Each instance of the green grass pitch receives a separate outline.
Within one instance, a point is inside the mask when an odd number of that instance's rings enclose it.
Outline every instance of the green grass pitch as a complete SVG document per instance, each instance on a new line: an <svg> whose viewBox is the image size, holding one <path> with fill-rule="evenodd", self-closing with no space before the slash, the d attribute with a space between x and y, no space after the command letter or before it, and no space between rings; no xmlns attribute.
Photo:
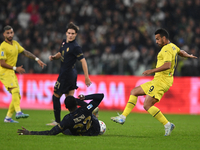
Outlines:
<svg viewBox="0 0 200 150"><path fill-rule="evenodd" d="M68 136L61 134L54 136L38 136L36 135L32 136L18 135L16 130L22 126L30 130L34 130L38 131L51 129L51 127L45 125L53 120L53 111L49 110L23 110L31 116L26 119L18 119L19 123L15 124L9 123L4 123L3 120L6 114L7 110L5 109L0 109L0 149L3 150L130 150L128 149L135 150L180 150L200 150L200 115L165 115L169 121L173 122L176 126L170 137L164 137L164 126L151 116L152 115L146 114L132 113L128 116L124 125L122 125L115 123L110 120L110 117L117 115L116 111L99 111L99 119L105 122L107 126L107 130L105 134L101 136L92 137L74 136ZM69 112L67 111L62 111L62 117Z"/></svg>

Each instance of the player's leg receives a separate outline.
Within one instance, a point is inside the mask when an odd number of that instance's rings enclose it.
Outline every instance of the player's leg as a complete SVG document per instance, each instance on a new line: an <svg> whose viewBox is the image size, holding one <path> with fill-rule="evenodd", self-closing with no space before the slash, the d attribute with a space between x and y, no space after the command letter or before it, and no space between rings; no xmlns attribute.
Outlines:
<svg viewBox="0 0 200 150"><path fill-rule="evenodd" d="M12 95L12 101L11 103L13 104L15 112L16 112L16 119L23 118L28 118L29 116L29 114L26 114L22 113L20 106L20 97L21 99L19 87L15 87L17 88L13 88L10 90ZM7 116L8 115L12 114L13 110L13 108L11 105L11 111L9 108L8 112Z"/></svg>
<svg viewBox="0 0 200 150"><path fill-rule="evenodd" d="M122 115L126 117L130 114L132 110L135 106L136 105L138 96L140 96L145 95L145 94L142 88L140 87L142 86L137 86L139 87L135 87L131 92L131 94L128 101L126 106L122 114Z"/></svg>
<svg viewBox="0 0 200 150"><path fill-rule="evenodd" d="M122 124L124 123L127 116L129 115L136 104L137 102L137 97L143 95L145 95L145 93L141 87L142 86L137 86L139 87L134 87L136 88L132 89L131 94L128 101L126 106L122 114L116 117L111 117L111 121L112 120L115 122Z"/></svg>
<svg viewBox="0 0 200 150"><path fill-rule="evenodd" d="M73 90L75 89L71 90L67 93L69 94L65 94L65 97L70 96L74 96L75 90Z"/></svg>
<svg viewBox="0 0 200 150"><path fill-rule="evenodd" d="M155 106L153 105L159 101L159 100L148 95L147 94L144 102L144 109L156 119L161 123L164 125L165 129L165 136L171 135L170 134L172 130L173 130L175 126L174 124L169 122L159 109Z"/></svg>
<svg viewBox="0 0 200 150"><path fill-rule="evenodd" d="M14 105L12 100L9 106L9 110L8 108L7 114L4 120L4 122L18 123L18 122L12 119L12 115L16 112L15 111Z"/></svg>
<svg viewBox="0 0 200 150"><path fill-rule="evenodd" d="M63 95L56 94L55 91L52 97L53 102L54 116L55 120L54 120L50 123L49 123L45 125L56 126L59 122L60 124L61 117L60 116L61 112L61 108L60 97Z"/></svg>
<svg viewBox="0 0 200 150"><path fill-rule="evenodd" d="M53 99L53 105L54 113L55 121L58 123L60 123L61 119L60 115L61 113L61 106L60 99L61 95L59 95L54 92L52 99Z"/></svg>

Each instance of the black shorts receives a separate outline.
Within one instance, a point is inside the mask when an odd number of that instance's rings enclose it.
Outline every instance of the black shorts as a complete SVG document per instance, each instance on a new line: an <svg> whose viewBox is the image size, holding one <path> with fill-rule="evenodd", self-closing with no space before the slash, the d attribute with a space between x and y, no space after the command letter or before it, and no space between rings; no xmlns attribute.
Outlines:
<svg viewBox="0 0 200 150"><path fill-rule="evenodd" d="M59 76L55 84L54 89L54 93L59 94L57 95L68 94L69 92L70 91L78 88L77 83L77 71L74 69L72 70L65 75L59 75Z"/></svg>

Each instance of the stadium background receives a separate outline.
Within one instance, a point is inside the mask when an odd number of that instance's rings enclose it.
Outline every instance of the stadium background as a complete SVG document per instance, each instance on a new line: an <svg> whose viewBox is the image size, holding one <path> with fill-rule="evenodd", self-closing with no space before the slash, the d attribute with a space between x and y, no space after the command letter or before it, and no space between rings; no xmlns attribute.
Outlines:
<svg viewBox="0 0 200 150"><path fill-rule="evenodd" d="M81 45L88 64L89 70L93 84L89 91L83 84L84 80L81 74L83 73L79 62L77 68L79 74L78 83L82 91L76 92L76 96L80 92L87 94L91 92L99 92L99 90L94 90L97 84L96 89L103 89L102 91L107 92L107 97L102 104L101 107L105 109L118 109L122 110L124 107L131 89L141 80L146 81L153 77L142 77L141 75L144 70L155 67L156 56L159 51L154 39L154 31L158 28L162 27L168 30L170 34L170 41L188 52L198 56L198 59L183 59L179 57L178 62L178 66L175 73L175 78L173 87L166 93L163 99L158 105L162 105L165 113L184 113L199 114L200 106L199 97L200 77L200 61L199 57L200 53L200 24L199 20L200 8L200 0L189 0L185 1L173 0L103 0L99 1L87 0L42 0L44 1L34 0L30 1L26 0L1 0L0 5L0 30L3 34L3 27L8 24L12 26L15 32L14 39L18 41L23 47L33 53L48 65L44 70L40 69L36 62L26 58L19 54L18 65L23 64L26 71L26 75L18 75L19 81L21 82L22 108L45 109L51 109L52 103L48 101L47 102L41 101L52 94L54 82L59 72L60 61L49 62L48 56L57 52L62 41L65 36L65 30L67 23L72 21L81 28L77 37L77 41ZM7 108L11 98L0 83L0 108ZM115 96L114 92L118 92L122 86L123 92ZM0 38L0 42L4 41L1 33ZM38 91L39 94L34 95L34 91ZM134 111L144 112L136 108ZM121 100L124 93L125 101ZM48 88L42 85L48 83ZM103 82L99 88L99 81ZM31 103L29 98L35 99ZM46 93L44 89L50 91ZM31 97L27 92L31 93Z"/></svg>

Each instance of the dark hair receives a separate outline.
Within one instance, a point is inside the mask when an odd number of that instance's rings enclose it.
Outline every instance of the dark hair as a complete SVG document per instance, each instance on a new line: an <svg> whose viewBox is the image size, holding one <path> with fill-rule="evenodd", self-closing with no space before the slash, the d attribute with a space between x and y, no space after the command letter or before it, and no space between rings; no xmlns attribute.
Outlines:
<svg viewBox="0 0 200 150"><path fill-rule="evenodd" d="M6 25L4 28L4 32L7 30L9 30L13 28L9 25Z"/></svg>
<svg viewBox="0 0 200 150"><path fill-rule="evenodd" d="M65 102L65 106L68 110L72 111L71 110L75 109L77 105L75 97L71 96L67 96L65 99L64 104Z"/></svg>
<svg viewBox="0 0 200 150"><path fill-rule="evenodd" d="M155 35L160 34L161 37L165 36L168 40L169 38L169 33L167 32L168 31L162 28L160 29L158 29L155 33Z"/></svg>
<svg viewBox="0 0 200 150"><path fill-rule="evenodd" d="M67 26L66 31L67 33L68 29L72 29L75 30L76 34L79 30L79 27L72 22L70 22Z"/></svg>

